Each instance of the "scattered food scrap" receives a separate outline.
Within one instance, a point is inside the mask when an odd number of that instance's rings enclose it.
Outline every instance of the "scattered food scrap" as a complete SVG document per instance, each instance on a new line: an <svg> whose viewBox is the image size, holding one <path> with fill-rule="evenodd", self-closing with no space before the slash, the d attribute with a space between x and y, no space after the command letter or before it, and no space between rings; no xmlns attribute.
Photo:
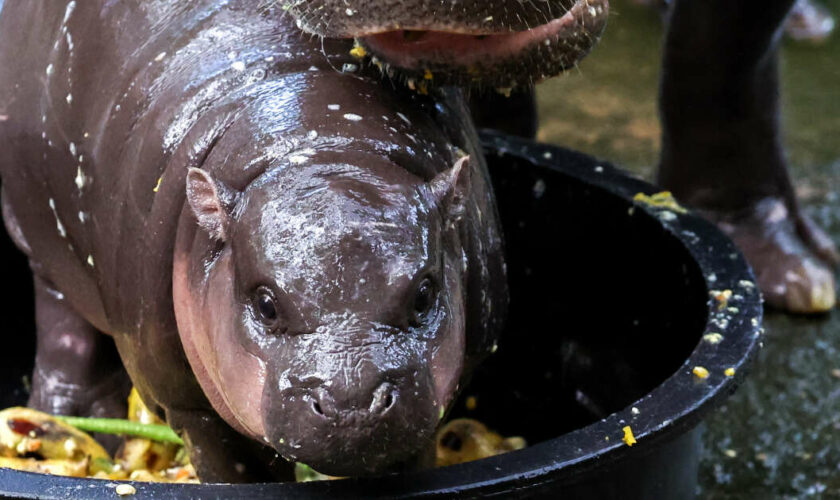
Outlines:
<svg viewBox="0 0 840 500"><path fill-rule="evenodd" d="M664 191L650 195L647 195L641 192L636 194L633 199L636 203L650 206L655 208L668 209L681 214L687 213L687 210L678 203L670 191Z"/></svg>
<svg viewBox="0 0 840 500"><path fill-rule="evenodd" d="M637 442L630 426L626 426L623 428L624 436L622 439L627 446L633 446Z"/></svg>

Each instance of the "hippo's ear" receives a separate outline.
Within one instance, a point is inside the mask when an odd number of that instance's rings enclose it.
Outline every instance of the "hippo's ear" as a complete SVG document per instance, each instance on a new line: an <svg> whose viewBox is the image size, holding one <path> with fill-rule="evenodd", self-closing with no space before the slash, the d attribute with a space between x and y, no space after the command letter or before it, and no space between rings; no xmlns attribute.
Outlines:
<svg viewBox="0 0 840 500"><path fill-rule="evenodd" d="M460 219L464 214L469 193L470 177L470 156L463 156L453 167L438 174L433 178L429 185L432 195L438 205L445 213L449 221L454 222Z"/></svg>
<svg viewBox="0 0 840 500"><path fill-rule="evenodd" d="M187 199L200 227L207 231L211 237L216 240L224 241L227 237L228 215L221 198L219 187L210 175L203 170L196 168L189 168L186 180L186 189Z"/></svg>

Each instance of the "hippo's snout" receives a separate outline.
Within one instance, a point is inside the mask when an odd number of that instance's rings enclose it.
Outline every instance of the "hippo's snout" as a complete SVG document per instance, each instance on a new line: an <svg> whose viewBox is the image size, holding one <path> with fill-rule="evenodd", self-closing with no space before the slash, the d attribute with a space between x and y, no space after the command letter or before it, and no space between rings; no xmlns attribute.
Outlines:
<svg viewBox="0 0 840 500"><path fill-rule="evenodd" d="M287 459L304 463L325 474L337 476L363 476L387 472L411 460L431 445L439 414L430 377L408 378L405 373L386 373L375 376L359 377L341 382L335 379L312 387L291 388L280 392L273 398L265 419L265 429L272 446Z"/></svg>
<svg viewBox="0 0 840 500"><path fill-rule="evenodd" d="M469 86L506 88L532 84L573 67L596 43L606 24L609 11L609 0L475 0L453 1L411 0L397 2L395 8L384 8L380 0L310 0L294 3L288 10L304 31L330 37L355 38L363 50L355 53L371 55L373 63L389 75L399 74L413 86L452 84Z"/></svg>
<svg viewBox="0 0 840 500"><path fill-rule="evenodd" d="M311 392L306 396L311 400L310 409L318 418L338 420L352 413L358 413L363 418L376 418L384 415L395 406L398 396L398 391L392 382L385 381L375 388L368 404L365 404L364 394L360 394L358 398L348 397L343 398L337 402L330 392L323 388Z"/></svg>

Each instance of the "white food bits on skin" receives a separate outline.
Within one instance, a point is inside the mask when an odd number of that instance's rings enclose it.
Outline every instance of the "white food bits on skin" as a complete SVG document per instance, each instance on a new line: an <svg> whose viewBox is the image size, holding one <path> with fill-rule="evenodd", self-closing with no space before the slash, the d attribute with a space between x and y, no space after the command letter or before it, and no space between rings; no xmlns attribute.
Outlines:
<svg viewBox="0 0 840 500"><path fill-rule="evenodd" d="M361 121L363 118L359 115L351 113L348 113L343 115L344 118L350 121Z"/></svg>
<svg viewBox="0 0 840 500"><path fill-rule="evenodd" d="M69 144L69 150L71 154L71 155L76 156L77 154L76 146L75 143L71 142Z"/></svg>
<svg viewBox="0 0 840 500"><path fill-rule="evenodd" d="M396 112L397 116L405 122L406 124L411 125L412 125L412 123L408 118L407 116L399 112Z"/></svg>
<svg viewBox="0 0 840 500"><path fill-rule="evenodd" d="M307 162L311 156L317 152L314 149L309 148L294 152L289 156L289 162L293 164L301 164Z"/></svg>
<svg viewBox="0 0 840 500"><path fill-rule="evenodd" d="M313 140L317 139L318 135L318 132L314 130L312 130L308 132L307 136L309 140Z"/></svg>
<svg viewBox="0 0 840 500"><path fill-rule="evenodd" d="M341 109L340 105L338 104L330 104L327 106L329 110L333 111L337 111Z"/></svg>
<svg viewBox="0 0 840 500"><path fill-rule="evenodd" d="M81 167L77 167L77 174L74 181L80 192L84 187L86 185L87 179Z"/></svg>
<svg viewBox="0 0 840 500"><path fill-rule="evenodd" d="M90 267L94 267L94 261L93 256L89 254L87 258L87 263Z"/></svg>
<svg viewBox="0 0 840 500"><path fill-rule="evenodd" d="M236 61L231 64L231 68L237 71L243 71L247 68L246 67L245 63L242 61Z"/></svg>
<svg viewBox="0 0 840 500"><path fill-rule="evenodd" d="M345 10L346 15L349 16L349 17L354 15L355 13L356 12L352 9L349 8Z"/></svg>
<svg viewBox="0 0 840 500"><path fill-rule="evenodd" d="M166 57L167 53L165 52L160 52L154 59L154 61L159 62L163 60Z"/></svg>
<svg viewBox="0 0 840 500"><path fill-rule="evenodd" d="M49 206L54 215L56 222L57 230L59 234L62 238L66 238L67 234L66 230L57 212L55 202L53 198L51 198L47 201Z"/></svg>
<svg viewBox="0 0 840 500"><path fill-rule="evenodd" d="M72 104L73 100L73 98L72 94L68 93L65 99L68 104Z"/></svg>
<svg viewBox="0 0 840 500"><path fill-rule="evenodd" d="M54 72L54 68L53 64L49 64L46 68L46 70L45 71L47 76L51 76Z"/></svg>
<svg viewBox="0 0 840 500"><path fill-rule="evenodd" d="M62 24L66 24L74 11L76 6L76 2L77 1L73 0L67 4Z"/></svg>

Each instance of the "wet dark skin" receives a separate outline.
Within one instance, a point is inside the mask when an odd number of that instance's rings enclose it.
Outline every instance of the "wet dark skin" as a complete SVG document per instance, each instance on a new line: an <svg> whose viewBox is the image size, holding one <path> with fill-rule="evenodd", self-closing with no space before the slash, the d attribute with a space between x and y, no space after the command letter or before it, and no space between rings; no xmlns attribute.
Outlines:
<svg viewBox="0 0 840 500"><path fill-rule="evenodd" d="M665 188L715 222L737 242L755 270L767 304L797 313L823 312L835 307L834 267L838 261L837 250L827 235L799 211L787 170L779 123L778 46L782 25L795 0L729 2L721 0L674 0L669 12L660 101L663 129L662 152L657 181ZM418 85L426 68L432 70L434 81L454 82L474 88L472 102L478 124L532 137L537 127L532 84L569 66L593 46L606 20L606 2L559 0L524 2L497 0L442 2L430 0L405 0L388 9L375 9L383 0L280 0L298 20L302 29L328 37L357 37L374 62L389 74ZM511 99L487 90L495 88L506 94L513 88ZM561 31L546 30L553 23L565 26Z"/></svg>
<svg viewBox="0 0 840 500"><path fill-rule="evenodd" d="M7 119L0 124L3 216L8 231L29 258L36 282L38 353L30 405L44 410L86 415L123 416L128 384L123 367L146 403L184 436L201 480L231 482L292 479L291 461L302 461L329 475L368 475L424 465L436 426L474 366L491 352L505 314L507 299L501 240L487 174L468 111L458 92L445 90L423 97L354 70L350 41L303 38L283 10L247 1L117 1L63 2L7 0L0 17L0 106Z"/></svg>

